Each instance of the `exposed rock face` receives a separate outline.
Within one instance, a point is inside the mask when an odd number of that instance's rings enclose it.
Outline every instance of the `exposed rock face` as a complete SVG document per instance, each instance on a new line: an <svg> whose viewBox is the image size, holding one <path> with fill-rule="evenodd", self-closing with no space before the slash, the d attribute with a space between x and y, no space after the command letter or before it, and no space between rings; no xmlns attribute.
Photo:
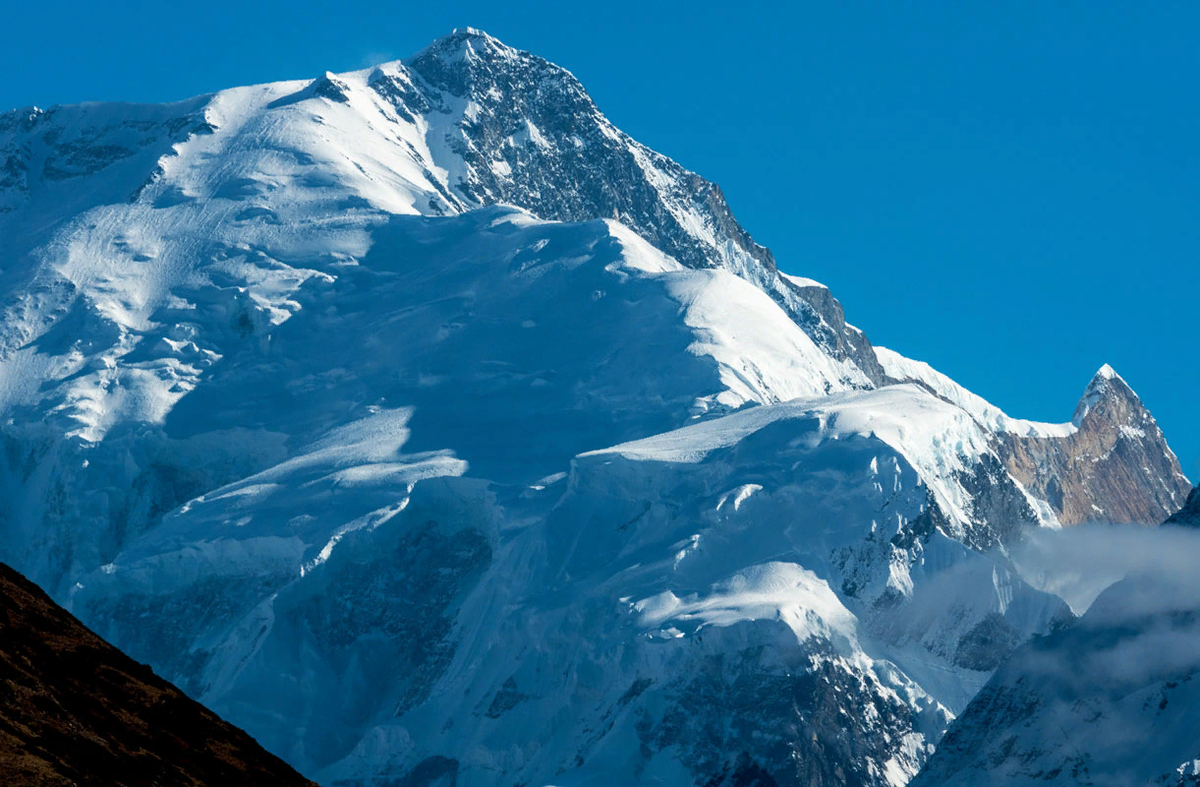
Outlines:
<svg viewBox="0 0 1200 787"><path fill-rule="evenodd" d="M1011 472L1030 492L1052 505L1061 524L1070 525L1093 522L1151 524L1160 522L1183 504L1190 486L1155 419L1124 380L1106 365L1094 376L1077 407L1072 421L1078 430L1066 437L1032 437L1009 433L1001 434L999 450Z"/></svg>
<svg viewBox="0 0 1200 787"><path fill-rule="evenodd" d="M716 655L697 663L694 674L667 689L668 712L656 720L646 708L638 708L637 735L646 754L677 748L696 772L695 783L707 787L802 787L827 787L833 785L868 785L880 783L879 756L892 742L913 740L945 723L932 708L923 716L903 704L887 687L869 682L847 668L832 650L815 643L810 654L782 641L767 649L761 645L738 652ZM913 745L917 757L924 756L924 746Z"/></svg>
<svg viewBox="0 0 1200 787"><path fill-rule="evenodd" d="M845 324L841 306L824 287L800 287L779 274L771 251L755 242L734 217L719 186L642 145L614 127L599 111L579 81L568 71L528 52L515 50L480 31L465 28L437 41L406 64L406 70L394 74L382 69L372 76L371 87L395 104L397 113L423 112L432 119L430 136L460 155L465 165L446 200L467 205L505 203L517 205L543 218L567 222L612 216L688 267L729 269L769 293L824 350L840 360L850 358L874 384L881 384L885 378L865 334Z"/></svg>
<svg viewBox="0 0 1200 787"><path fill-rule="evenodd" d="M1166 520L1166 524L1180 525L1194 527L1200 527L1200 487L1195 487L1189 494L1184 506Z"/></svg>
<svg viewBox="0 0 1200 787"><path fill-rule="evenodd" d="M0 782L9 785L212 785L219 784L315 786L257 744L245 732L229 724L96 636L24 577L0 563Z"/></svg>

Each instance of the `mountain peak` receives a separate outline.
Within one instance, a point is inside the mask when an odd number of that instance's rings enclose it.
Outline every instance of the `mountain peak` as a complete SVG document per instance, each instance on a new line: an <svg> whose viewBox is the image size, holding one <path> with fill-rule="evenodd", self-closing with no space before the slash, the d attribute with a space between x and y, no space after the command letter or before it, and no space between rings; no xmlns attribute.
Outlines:
<svg viewBox="0 0 1200 787"><path fill-rule="evenodd" d="M498 55L509 56L519 54L518 50L512 48L480 29L472 27L459 27L453 29L451 33L435 40L412 57L408 62L413 63L431 57L441 61L446 61L487 59Z"/></svg>
<svg viewBox="0 0 1200 787"><path fill-rule="evenodd" d="M1123 415L1130 415L1132 411L1144 412L1145 408L1140 399L1128 384L1109 364L1105 363L1093 376L1079 402L1073 415L1072 422L1076 427L1080 427L1087 416L1098 408L1102 402L1120 399L1125 401L1126 406L1121 409Z"/></svg>
<svg viewBox="0 0 1200 787"><path fill-rule="evenodd" d="M482 30L469 28L455 28L452 33L436 40L412 57L402 61L403 65L418 75L432 88L462 98L470 98L478 103L482 98L499 94L527 98L533 86L549 86L550 92L567 94L586 99L583 117L590 115L594 109L581 83L567 70L529 52L510 47Z"/></svg>

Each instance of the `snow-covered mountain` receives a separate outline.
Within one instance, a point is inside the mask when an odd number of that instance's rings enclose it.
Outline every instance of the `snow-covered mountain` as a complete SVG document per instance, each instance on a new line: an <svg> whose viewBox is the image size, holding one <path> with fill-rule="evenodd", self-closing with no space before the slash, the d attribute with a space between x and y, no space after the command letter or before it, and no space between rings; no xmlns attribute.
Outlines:
<svg viewBox="0 0 1200 787"><path fill-rule="evenodd" d="M0 115L0 440L0 556L34 578L90 625L324 784L904 784L920 769L949 723L1011 651L1073 617L1063 600L1027 585L1004 554L1030 528L1178 510L1189 488L1159 429L1128 386L1106 367L1091 384L1070 424L1016 421L925 365L871 345L822 284L784 274L733 218L718 188L613 128L569 72L473 30L459 30L410 59L358 72L230 90L167 106L83 105Z"/></svg>
<svg viewBox="0 0 1200 787"><path fill-rule="evenodd" d="M1192 785L1200 783L1200 734L1195 723L1200 714L1200 584L1189 570L1134 574L1107 588L1075 625L1026 645L996 673L950 730L912 787L1055 784L1111 786ZM1200 541L1193 536L1189 545L1193 554Z"/></svg>

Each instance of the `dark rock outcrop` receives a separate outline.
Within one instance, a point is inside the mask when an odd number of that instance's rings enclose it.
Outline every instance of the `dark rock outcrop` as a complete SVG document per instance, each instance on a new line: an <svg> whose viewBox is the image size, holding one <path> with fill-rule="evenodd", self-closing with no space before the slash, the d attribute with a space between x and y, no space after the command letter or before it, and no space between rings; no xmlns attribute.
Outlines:
<svg viewBox="0 0 1200 787"><path fill-rule="evenodd" d="M1165 524L1179 525L1200 528L1200 487L1195 487L1189 494L1185 503L1181 509L1173 514L1166 520Z"/></svg>
<svg viewBox="0 0 1200 787"><path fill-rule="evenodd" d="M462 157L468 166L446 201L462 205L506 203L519 206L546 220L571 221L613 217L690 268L723 268L750 281L773 298L824 350L840 360L851 359L874 385L882 384L886 378L865 335L845 322L841 306L825 287L799 287L780 274L771 251L755 242L735 218L720 187L620 132L602 115L582 85L569 71L527 52L512 49L483 32L465 27L435 42L406 63L402 79L379 72L371 77L371 87L403 117L432 112L452 119L446 129L430 132ZM454 119L462 100L470 101L470 111ZM700 228L685 224L691 215Z"/></svg>
<svg viewBox="0 0 1200 787"><path fill-rule="evenodd" d="M316 786L258 745L248 734L224 721L91 632L32 583L7 566L0 563L0 783L8 785L250 785Z"/></svg>

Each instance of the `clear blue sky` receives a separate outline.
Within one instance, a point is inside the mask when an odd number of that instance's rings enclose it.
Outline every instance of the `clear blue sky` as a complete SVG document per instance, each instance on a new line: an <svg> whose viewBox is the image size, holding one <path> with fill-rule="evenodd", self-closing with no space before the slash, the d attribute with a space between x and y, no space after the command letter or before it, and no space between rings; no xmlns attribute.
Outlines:
<svg viewBox="0 0 1200 787"><path fill-rule="evenodd" d="M473 25L573 70L612 120L635 137L721 185L739 219L759 241L773 248L783 270L824 280L872 340L931 363L1017 417L1065 421L1094 370L1110 362L1148 402L1193 480L1200 476L1200 177L1200 5L1193 2L813 3L790 8L742 3L305 2L95 3L47 1L15 4L5 12L6 40L0 51L0 108L94 100L165 101L240 84L310 76L407 56L455 26Z"/></svg>

